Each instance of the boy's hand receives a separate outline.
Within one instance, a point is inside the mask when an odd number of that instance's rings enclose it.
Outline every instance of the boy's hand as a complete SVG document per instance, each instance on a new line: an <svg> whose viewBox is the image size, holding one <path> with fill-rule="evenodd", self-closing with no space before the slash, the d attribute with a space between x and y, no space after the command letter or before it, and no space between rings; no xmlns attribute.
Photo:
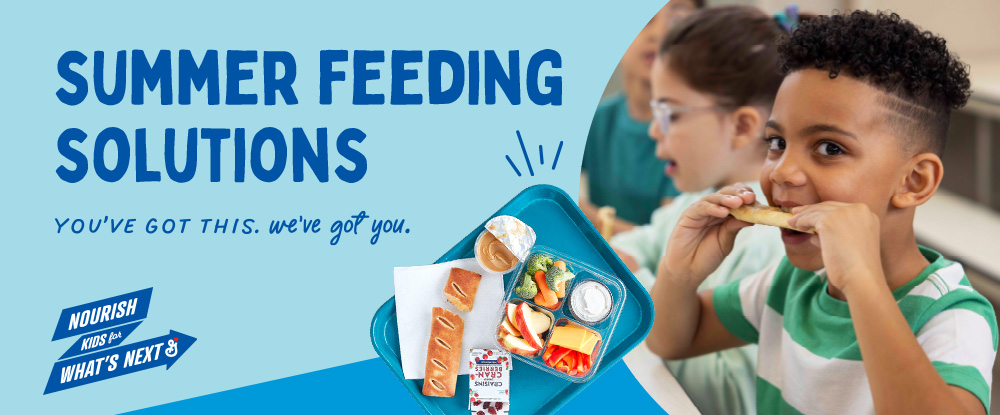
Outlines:
<svg viewBox="0 0 1000 415"><path fill-rule="evenodd" d="M789 221L789 225L804 230L815 230L816 234L809 241L821 248L823 263L827 273L827 277L832 285L848 295L848 290L859 282L865 283L876 282L884 283L880 253L880 219L865 204L828 201L812 205L795 207L792 211L794 215Z"/></svg>
<svg viewBox="0 0 1000 415"><path fill-rule="evenodd" d="M670 237L665 254L659 264L658 277L669 278L672 283L696 287L715 270L732 250L735 237L740 228L753 225L729 216L730 209L754 203L755 195L749 187L741 184L736 184L724 188L713 194L704 197L684 211Z"/></svg>

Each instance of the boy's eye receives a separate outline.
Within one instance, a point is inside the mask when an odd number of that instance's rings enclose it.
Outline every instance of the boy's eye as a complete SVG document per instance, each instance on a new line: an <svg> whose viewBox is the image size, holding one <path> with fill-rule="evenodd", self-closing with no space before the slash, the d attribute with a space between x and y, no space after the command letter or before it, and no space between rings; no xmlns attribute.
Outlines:
<svg viewBox="0 0 1000 415"><path fill-rule="evenodd" d="M834 156L838 155L843 154L843 149L836 144L828 142L824 142L819 144L817 150L821 155L828 156Z"/></svg>
<svg viewBox="0 0 1000 415"><path fill-rule="evenodd" d="M670 113L669 119L671 122L675 122L679 119L680 115L679 113L672 113L671 115Z"/></svg>
<svg viewBox="0 0 1000 415"><path fill-rule="evenodd" d="M774 136L766 137L765 141L767 141L769 151L780 151L785 149L786 145L785 140L782 138Z"/></svg>

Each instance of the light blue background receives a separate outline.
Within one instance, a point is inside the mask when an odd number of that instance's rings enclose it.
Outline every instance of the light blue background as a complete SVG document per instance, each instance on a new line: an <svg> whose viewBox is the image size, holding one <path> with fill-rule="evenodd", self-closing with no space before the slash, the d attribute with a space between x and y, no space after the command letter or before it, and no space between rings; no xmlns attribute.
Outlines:
<svg viewBox="0 0 1000 415"><path fill-rule="evenodd" d="M552 183L577 197L581 156L590 120L607 80L628 44L661 4L657 1L591 3L507 2L482 4L456 1L425 4L421 2L330 4L172 2L157 6L126 2L87 5L26 2L5 6L0 24L4 55L0 71L3 137L0 161L3 207L0 304L2 337L0 402L11 412L116 412L152 406L376 357L367 333L373 312L393 294L392 267L431 263L521 189L537 183ZM543 68L541 75L563 76L563 106L532 105L522 78L522 105L512 106L501 96L497 105L469 106L465 96L450 106L350 106L351 73L334 87L334 106L318 106L318 56L321 49L409 50L425 50L419 80L407 82L408 91L427 91L426 50L447 49L466 55L468 50L497 50L505 63L507 50L521 50L522 75L532 52L555 48L563 58L562 69ZM150 315L125 343L161 335L174 328L199 340L169 372L154 369L45 396L41 394L53 363L74 340L49 341L62 308L154 286ZM267 125L281 129L290 143L291 127L303 127L312 138L316 127L329 127L331 145L331 182L319 184L307 170L305 183L292 183L290 162L278 183L260 183L249 174L247 183L232 183L232 140L223 145L223 182L209 183L207 143L201 143L196 179L183 185L166 181L162 157L163 129L172 127L185 134L188 127L246 128L250 134ZM251 64L256 80L242 83L243 90L260 93L260 106L207 106L204 92L193 92L191 106L176 106L176 50L191 49L199 60L206 49L229 50L285 50L297 59L296 105L262 106L262 62ZM93 50L105 50L110 65L117 50L144 49L151 58L160 48L173 51L175 105L160 106L157 93L146 93L146 106L98 104L92 88L86 102L73 108L58 101L54 92L68 85L55 71L61 53L77 49L90 57L81 73L92 72ZM383 235L376 247L367 243L371 222L360 236L343 236L338 246L328 246L329 235L254 235L146 235L141 231L147 218L255 218L263 233L270 218L321 217L325 226L362 210L376 218L405 218L411 234ZM81 128L90 136L83 148L90 148L97 133L108 125L125 129L134 145L134 128L147 128L150 168L163 172L163 183L135 183L135 157L124 179L116 184L99 181L91 168L86 180L72 185L59 180L54 170L65 161L56 149L56 138L66 128ZM369 136L358 147L368 159L368 173L359 184L341 183L332 173L342 160L332 148L337 133L355 126ZM101 218L138 218L136 234L56 235L54 217ZM546 166L528 177L514 131L520 130L535 159L538 144L546 146ZM370 91L389 92L388 61L381 81L370 82ZM566 141L556 171L548 168L559 140ZM526 176L517 178L502 156L509 154Z"/></svg>

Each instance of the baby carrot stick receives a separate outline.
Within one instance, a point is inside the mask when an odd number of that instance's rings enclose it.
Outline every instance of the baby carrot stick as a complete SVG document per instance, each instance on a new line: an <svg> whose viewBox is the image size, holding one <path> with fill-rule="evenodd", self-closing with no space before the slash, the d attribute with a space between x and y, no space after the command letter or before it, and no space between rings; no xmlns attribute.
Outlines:
<svg viewBox="0 0 1000 415"><path fill-rule="evenodd" d="M542 292L539 290L534 298L535 303L541 305L547 304L546 303L546 301Z"/></svg>
<svg viewBox="0 0 1000 415"><path fill-rule="evenodd" d="M545 271L537 271L534 276L536 282L539 288L539 292L544 296L545 304L540 304L544 306L550 307L558 303L558 298L555 292L550 289L545 279Z"/></svg>

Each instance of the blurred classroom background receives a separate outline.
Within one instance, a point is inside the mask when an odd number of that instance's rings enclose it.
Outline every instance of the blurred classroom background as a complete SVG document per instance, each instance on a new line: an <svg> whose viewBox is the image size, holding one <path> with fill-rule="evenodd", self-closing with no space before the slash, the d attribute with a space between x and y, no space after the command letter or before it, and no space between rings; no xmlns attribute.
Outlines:
<svg viewBox="0 0 1000 415"><path fill-rule="evenodd" d="M775 13L794 3L804 12L828 14L835 10L892 10L923 28L947 38L949 49L970 67L973 94L965 108L952 114L949 140L943 157L945 173L941 189L928 203L917 210L915 229L918 242L962 263L973 286L990 299L995 309L1000 310L1000 41L1000 25L994 21L1000 14L1000 0L954 0L946 2L934 0L801 0L792 2L781 0L708 0L707 5L738 4L754 5L770 13ZM1000 357L994 367L992 413L1000 412ZM604 91L609 96L621 91L620 77L617 70Z"/></svg>

